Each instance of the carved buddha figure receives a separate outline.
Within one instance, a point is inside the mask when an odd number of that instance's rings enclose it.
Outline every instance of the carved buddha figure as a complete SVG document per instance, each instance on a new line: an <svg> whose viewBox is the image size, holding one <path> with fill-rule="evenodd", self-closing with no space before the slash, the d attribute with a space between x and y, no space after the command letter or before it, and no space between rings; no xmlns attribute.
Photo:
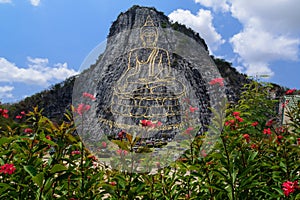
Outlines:
<svg viewBox="0 0 300 200"><path fill-rule="evenodd" d="M123 123L137 124L140 119L159 120L167 124L173 123L180 118L180 111L179 98L185 95L185 87L172 73L170 63L170 59L168 51L156 46L158 38L158 29L154 25L152 20L149 15L144 25L140 30L140 38L142 43L142 47L132 49L128 54L128 64L127 69L115 86L113 96L111 109L114 115L132 119L128 121L123 119ZM177 118L176 120L170 118Z"/></svg>

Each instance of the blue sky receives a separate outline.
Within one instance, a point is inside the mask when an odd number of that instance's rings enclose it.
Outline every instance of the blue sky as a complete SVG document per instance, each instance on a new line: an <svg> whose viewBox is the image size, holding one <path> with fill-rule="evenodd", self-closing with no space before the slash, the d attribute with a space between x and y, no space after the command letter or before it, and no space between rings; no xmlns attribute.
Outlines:
<svg viewBox="0 0 300 200"><path fill-rule="evenodd" d="M298 0L272 0L271 4L269 0L253 0L249 1L233 0L75 0L0 0L0 102L14 102L48 88L52 85L62 81L66 78L79 72L82 62L92 49L105 40L112 22L116 19L120 12L124 12L133 5L152 6L165 13L172 20L185 24L201 34L208 45L211 54L229 61L240 71L249 75L270 75L269 81L291 88L300 88L299 76L300 72L300 22L300 5Z"/></svg>

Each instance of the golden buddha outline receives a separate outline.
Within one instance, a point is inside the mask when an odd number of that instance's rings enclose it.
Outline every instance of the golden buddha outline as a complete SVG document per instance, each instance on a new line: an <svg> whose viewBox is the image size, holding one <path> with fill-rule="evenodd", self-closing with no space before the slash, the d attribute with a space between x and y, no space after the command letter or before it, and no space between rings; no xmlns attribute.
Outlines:
<svg viewBox="0 0 300 200"><path fill-rule="evenodd" d="M165 126L161 129L169 129L174 126L178 127L182 112L180 106L180 98L186 95L184 84L177 80L175 75L173 73L172 75L169 52L162 48L157 47L158 37L158 30L150 16L148 16L145 23L140 29L139 33L141 42L141 47L131 49L128 54L128 63L127 68L114 87L113 92L111 106L111 111L115 118L115 124L120 128L125 125L127 126L136 126L142 118L154 121L161 120L165 122Z"/></svg>

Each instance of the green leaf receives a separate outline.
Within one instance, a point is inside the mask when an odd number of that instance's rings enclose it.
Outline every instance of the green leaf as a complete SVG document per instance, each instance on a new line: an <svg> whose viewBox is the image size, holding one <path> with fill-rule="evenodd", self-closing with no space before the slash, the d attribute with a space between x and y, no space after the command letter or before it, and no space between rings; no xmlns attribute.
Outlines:
<svg viewBox="0 0 300 200"><path fill-rule="evenodd" d="M52 146L56 146L58 145L54 142L45 138L43 138L42 141Z"/></svg>
<svg viewBox="0 0 300 200"><path fill-rule="evenodd" d="M25 166L24 167L25 171L29 173L32 177L36 176L37 172L37 171L33 166L29 165Z"/></svg>
<svg viewBox="0 0 300 200"><path fill-rule="evenodd" d="M6 138L8 137L4 137L0 138L0 146L1 146L6 143L10 143L14 138L12 137Z"/></svg>
<svg viewBox="0 0 300 200"><path fill-rule="evenodd" d="M55 165L54 165L50 172L51 173L55 173L65 171L68 169L63 165L61 164L57 164Z"/></svg>
<svg viewBox="0 0 300 200"><path fill-rule="evenodd" d="M127 145L124 141L116 140L112 140L112 142L118 145L120 149L121 148L123 150L125 150L130 151Z"/></svg>
<svg viewBox="0 0 300 200"><path fill-rule="evenodd" d="M5 191L9 189L12 190L16 190L16 189L12 187L8 184L4 183L0 183L0 194L4 194Z"/></svg>
<svg viewBox="0 0 300 200"><path fill-rule="evenodd" d="M42 187L44 178L44 173L42 172L36 175L37 176L32 177L32 180L40 187Z"/></svg>
<svg viewBox="0 0 300 200"><path fill-rule="evenodd" d="M67 138L70 142L75 143L77 142L77 139L73 136L70 134L69 135L68 133Z"/></svg>

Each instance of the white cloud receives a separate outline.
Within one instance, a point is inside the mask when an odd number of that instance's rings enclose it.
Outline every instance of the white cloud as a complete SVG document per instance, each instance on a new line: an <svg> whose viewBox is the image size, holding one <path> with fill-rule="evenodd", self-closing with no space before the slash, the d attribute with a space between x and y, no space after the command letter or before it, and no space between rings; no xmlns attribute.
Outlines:
<svg viewBox="0 0 300 200"><path fill-rule="evenodd" d="M210 51L212 51L217 50L219 46L225 42L222 38L220 34L216 32L216 30L214 27L212 22L213 18L210 11L201 9L198 11L197 15L193 15L189 10L185 10L179 9L175 11L173 11L170 15L169 13L169 17L172 21L176 21L189 27L193 29L194 31L199 32L200 36L204 39L208 46Z"/></svg>
<svg viewBox="0 0 300 200"><path fill-rule="evenodd" d="M235 53L239 54L241 60L247 68L246 73L250 75L254 75L258 72L263 72L271 76L273 75L273 72L270 70L269 65L270 62L278 60L298 60L298 47L300 43L300 40L287 37L282 35L278 35L270 33L264 30L260 30L252 28L246 28L241 32L233 36L230 40L233 46L233 49Z"/></svg>
<svg viewBox="0 0 300 200"><path fill-rule="evenodd" d="M61 81L68 77L79 73L74 70L67 67L67 63L62 63L64 64L58 63L52 67L48 67L49 63L48 59L42 58L33 58L29 57L27 58L28 62L28 68L21 68L10 62L4 58L0 58L0 82L19 82L27 84L43 86L48 86L51 81Z"/></svg>
<svg viewBox="0 0 300 200"><path fill-rule="evenodd" d="M257 75L255 73L267 73L270 75L274 75L269 65L271 62L279 60L297 60L299 55L300 35L300 25L299 21L300 17L300 7L299 0L272 0L272 3L268 0L253 0L249 1L233 0L222 0L218 8L216 0L211 1L205 0L194 0L204 6L212 8L214 11L218 10L227 11L242 24L243 28L240 32L232 36L230 42L232 45L234 52L238 54L243 65L247 68L245 72L252 73L248 75Z"/></svg>
<svg viewBox="0 0 300 200"><path fill-rule="evenodd" d="M195 0L196 3L200 3L202 5L206 7L210 7L213 8L214 11L219 11L219 10L223 11L227 11L229 10L229 6L226 2L226 0Z"/></svg>
<svg viewBox="0 0 300 200"><path fill-rule="evenodd" d="M30 0L31 5L35 6L39 6L40 2L40 0Z"/></svg>
<svg viewBox="0 0 300 200"><path fill-rule="evenodd" d="M10 0L0 0L0 3L12 3L12 1Z"/></svg>
<svg viewBox="0 0 300 200"><path fill-rule="evenodd" d="M12 93L11 93L14 88L13 86L0 86L0 100L3 98L13 98L13 97Z"/></svg>

